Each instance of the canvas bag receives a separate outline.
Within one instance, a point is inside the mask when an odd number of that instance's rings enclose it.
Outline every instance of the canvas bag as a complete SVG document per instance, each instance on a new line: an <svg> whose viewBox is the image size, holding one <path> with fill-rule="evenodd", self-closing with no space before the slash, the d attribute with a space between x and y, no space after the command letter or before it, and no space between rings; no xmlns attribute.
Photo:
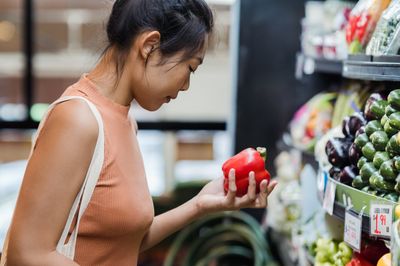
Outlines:
<svg viewBox="0 0 400 266"><path fill-rule="evenodd" d="M82 216L87 207L96 185L101 171L104 160L104 128L101 116L95 105L85 98L78 96L66 96L57 100L50 105L45 116L39 126L36 134L33 139L31 153L29 157L31 157L38 136L51 110L58 104L70 100L77 99L82 100L87 103L96 119L98 124L99 131L97 140L92 159L89 166L84 182L74 201L61 236L58 242L56 250L61 254L72 260L74 259L76 243L79 225ZM3 252L0 263L0 266L5 266L6 264L9 234L7 234L3 247ZM78 211L76 225L67 243L65 244L72 222Z"/></svg>

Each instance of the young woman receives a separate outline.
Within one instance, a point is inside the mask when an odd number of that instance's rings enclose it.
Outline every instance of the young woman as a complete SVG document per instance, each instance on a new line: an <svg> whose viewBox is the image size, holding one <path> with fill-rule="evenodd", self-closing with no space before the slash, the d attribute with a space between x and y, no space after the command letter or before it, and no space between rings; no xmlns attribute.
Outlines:
<svg viewBox="0 0 400 266"><path fill-rule="evenodd" d="M129 104L134 100L146 110L154 111L189 88L190 76L202 63L213 26L213 15L204 0L117 0L114 5L107 26L109 44L97 65L66 90L63 96L82 96L94 104L100 113L105 128L104 161L99 178L88 206L80 222L76 244L74 260L69 259L56 251L56 246L65 225L70 209L87 173L96 144L99 126L87 103L81 100L71 100L60 103L51 111L39 135L33 152L28 163L9 234L7 265L58 265L136 265L139 253L155 245L169 235L196 219L213 212L246 208L266 208L267 197L277 183L260 183L260 193L256 194L254 174L250 173L250 182L248 194L239 198L236 194L234 169L230 172L228 193L224 194L222 177L207 184L200 193L184 204L164 214L154 217L153 203L148 188L142 159L137 140L136 130L128 118Z"/></svg>

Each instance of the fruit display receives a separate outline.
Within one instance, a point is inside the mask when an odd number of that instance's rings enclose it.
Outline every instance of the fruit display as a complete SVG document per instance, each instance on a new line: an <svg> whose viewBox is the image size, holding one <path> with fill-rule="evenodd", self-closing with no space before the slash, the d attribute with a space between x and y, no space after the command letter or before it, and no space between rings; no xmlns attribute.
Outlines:
<svg viewBox="0 0 400 266"><path fill-rule="evenodd" d="M399 55L400 41L400 1L392 1L388 8L384 11L371 38L366 50L366 54L375 56L388 55Z"/></svg>
<svg viewBox="0 0 400 266"><path fill-rule="evenodd" d="M383 11L389 6L390 0L360 0L353 9L350 14L349 21L346 27L346 40L348 44L348 51L350 54L363 53L369 41L379 19Z"/></svg>

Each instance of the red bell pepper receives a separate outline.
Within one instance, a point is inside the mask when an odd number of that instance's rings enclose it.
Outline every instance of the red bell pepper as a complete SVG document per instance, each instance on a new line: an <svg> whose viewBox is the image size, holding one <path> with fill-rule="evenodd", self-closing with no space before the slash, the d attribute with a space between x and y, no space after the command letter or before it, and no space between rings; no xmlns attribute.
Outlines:
<svg viewBox="0 0 400 266"><path fill-rule="evenodd" d="M371 263L367 260L361 255L360 254L355 252L354 254L353 252L353 257L351 261L346 264L346 266L373 266L375 265Z"/></svg>
<svg viewBox="0 0 400 266"><path fill-rule="evenodd" d="M224 176L224 189L226 193L229 189L229 172L232 168L235 169L235 177L237 190L236 193L237 196L242 196L246 194L248 189L249 183L249 174L252 170L255 174L256 186L256 192L259 194L260 190L259 186L262 180L270 181L270 174L265 168L266 153L266 149L258 147L256 151L254 148L248 148L242 151L226 161L223 165L222 169Z"/></svg>

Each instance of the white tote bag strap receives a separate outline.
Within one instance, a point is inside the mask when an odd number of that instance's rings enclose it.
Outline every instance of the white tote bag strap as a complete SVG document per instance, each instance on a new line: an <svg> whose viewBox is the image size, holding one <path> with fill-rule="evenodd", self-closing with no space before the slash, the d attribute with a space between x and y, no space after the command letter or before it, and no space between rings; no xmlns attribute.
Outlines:
<svg viewBox="0 0 400 266"><path fill-rule="evenodd" d="M76 96L66 96L57 100L50 105L45 116L44 116L32 141L32 148L28 161L32 155L38 137L48 116L53 108L58 104L70 100L77 99L82 100L87 103L89 107L96 119L98 124L98 136L93 156L86 175L83 184L74 201L60 239L57 245L57 251L72 260L74 259L75 249L79 224L82 216L87 207L96 185L104 162L104 127L101 115L94 104L84 97ZM6 265L6 261L9 238L9 233L8 231L3 247L3 254L0 262L0 266ZM66 240L74 218L78 210L79 206L79 213L78 213L76 225L67 244L64 244Z"/></svg>

